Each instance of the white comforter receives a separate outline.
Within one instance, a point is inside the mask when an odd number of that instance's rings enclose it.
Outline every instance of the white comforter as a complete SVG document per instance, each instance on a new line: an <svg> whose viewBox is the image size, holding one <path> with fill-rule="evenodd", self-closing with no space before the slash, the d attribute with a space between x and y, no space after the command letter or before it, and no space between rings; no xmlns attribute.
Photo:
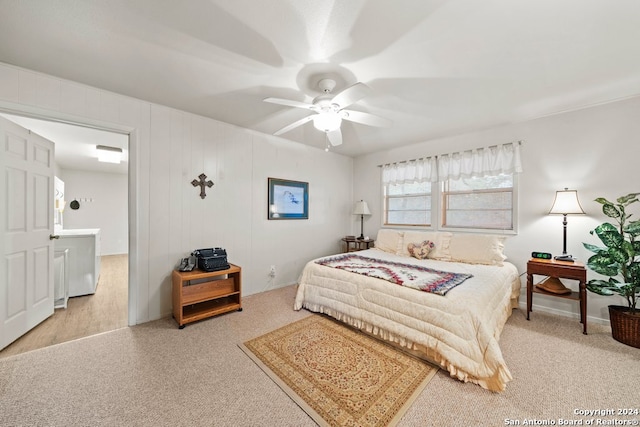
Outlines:
<svg viewBox="0 0 640 427"><path fill-rule="evenodd" d="M326 314L362 330L406 348L439 365L450 372L453 377L478 384L492 391L502 391L512 377L503 359L498 340L504 325L517 303L520 287L517 269L506 261L503 266L477 265L453 262L417 259L395 255L376 249L358 252L359 255L406 263L417 264L448 272L469 273L474 276L442 296L397 285L387 281L320 265L311 260L305 267L300 278L294 309L299 310L304 307L309 310Z"/></svg>

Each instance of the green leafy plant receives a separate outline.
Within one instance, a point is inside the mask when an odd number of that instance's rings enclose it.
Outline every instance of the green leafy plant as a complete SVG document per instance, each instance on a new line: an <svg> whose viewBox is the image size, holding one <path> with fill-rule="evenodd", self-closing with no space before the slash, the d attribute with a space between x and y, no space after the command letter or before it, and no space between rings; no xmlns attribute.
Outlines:
<svg viewBox="0 0 640 427"><path fill-rule="evenodd" d="M589 232L598 236L604 247L583 243L584 247L594 253L587 261L588 268L604 276L609 276L609 280L594 279L587 282L587 289L591 292L602 295L611 295L618 294L626 299L629 308L635 315L640 315L640 310L637 306L640 295L640 240L636 240L640 234L640 220L629 221L632 215L626 211L629 205L638 202L638 193L631 193L617 199L615 203L611 202L604 198L598 198L594 200L602 205L603 213L608 217L613 219L617 225L606 222Z"/></svg>

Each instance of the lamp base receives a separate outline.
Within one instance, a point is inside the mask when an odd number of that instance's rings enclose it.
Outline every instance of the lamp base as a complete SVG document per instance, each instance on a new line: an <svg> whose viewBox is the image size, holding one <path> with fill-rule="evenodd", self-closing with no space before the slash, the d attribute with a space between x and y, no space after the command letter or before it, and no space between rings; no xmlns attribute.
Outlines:
<svg viewBox="0 0 640 427"><path fill-rule="evenodd" d="M566 254L564 255L556 256L555 255L554 260L558 261L571 262L575 262L575 259L570 255L566 255Z"/></svg>
<svg viewBox="0 0 640 427"><path fill-rule="evenodd" d="M365 238L365 237L362 233L358 238L357 236L357 240L364 240Z"/></svg>

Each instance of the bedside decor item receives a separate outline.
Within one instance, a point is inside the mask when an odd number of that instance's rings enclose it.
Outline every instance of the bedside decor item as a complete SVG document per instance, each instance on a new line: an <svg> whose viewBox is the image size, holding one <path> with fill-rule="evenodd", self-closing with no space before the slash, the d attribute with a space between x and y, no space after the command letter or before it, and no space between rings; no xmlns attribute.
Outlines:
<svg viewBox="0 0 640 427"><path fill-rule="evenodd" d="M308 183L306 182L288 180L273 178L268 178L268 220L289 219L308 219Z"/></svg>
<svg viewBox="0 0 640 427"><path fill-rule="evenodd" d="M603 198L598 198L594 200L603 205L602 210L605 215L615 221L616 225L606 222L597 227L589 233L597 235L604 247L583 243L584 247L594 253L587 261L588 268L604 276L608 276L609 280L593 279L587 283L587 290L600 295L609 295L618 294L626 299L627 306L609 305L609 312L613 338L632 347L640 348L640 309L637 304L640 299L640 240L636 240L640 234L640 220L628 221L632 214L627 212L629 205L638 202L638 193L631 193L627 195L617 198L615 203Z"/></svg>
<svg viewBox="0 0 640 427"><path fill-rule="evenodd" d="M312 315L239 345L242 350L297 404L320 426L356 425L361 426L395 426L439 369L420 359L324 316Z"/></svg>
<svg viewBox="0 0 640 427"><path fill-rule="evenodd" d="M554 294L561 295L568 295L572 293L571 289L567 288L560 280L559 278L555 277L548 277L547 279L535 285L540 290Z"/></svg>
<svg viewBox="0 0 640 427"><path fill-rule="evenodd" d="M531 256L532 258L541 259L551 259L553 254L545 252L540 252L534 251Z"/></svg>
<svg viewBox="0 0 640 427"><path fill-rule="evenodd" d="M371 215L371 213L368 207L367 203L362 200L358 202L356 202L353 213L355 215L360 215L361 219L361 235L357 238L361 240L365 239L364 238L363 229L363 219L364 215Z"/></svg>
<svg viewBox="0 0 640 427"><path fill-rule="evenodd" d="M195 187L200 186L200 196L202 200L206 197L205 188L206 187L211 187L215 184L211 181L212 180L206 181L207 176L203 173L198 176L199 180L199 181L195 179L190 183Z"/></svg>
<svg viewBox="0 0 640 427"><path fill-rule="evenodd" d="M555 257L555 260L573 262L573 257L567 254L567 215L570 214L586 214L585 213L580 204L576 190L569 190L566 187L564 190L556 191L554 202L549 214L563 214L563 251L561 256Z"/></svg>

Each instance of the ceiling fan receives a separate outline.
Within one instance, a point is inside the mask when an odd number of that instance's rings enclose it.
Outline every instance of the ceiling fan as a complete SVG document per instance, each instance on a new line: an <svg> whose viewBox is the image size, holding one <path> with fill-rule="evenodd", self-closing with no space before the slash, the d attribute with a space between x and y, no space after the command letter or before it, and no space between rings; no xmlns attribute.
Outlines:
<svg viewBox="0 0 640 427"><path fill-rule="evenodd" d="M312 120L316 129L325 132L331 145L336 146L342 144L342 135L341 128L342 119L362 124L381 127L390 125L392 121L372 114L359 111L344 109L366 96L371 91L368 86L359 82L348 87L335 95L330 94L337 84L335 80L327 78L319 81L318 85L322 93L314 99L311 104L292 100L268 97L264 99L265 102L306 109L315 113L294 122L276 131L273 135L281 135Z"/></svg>

